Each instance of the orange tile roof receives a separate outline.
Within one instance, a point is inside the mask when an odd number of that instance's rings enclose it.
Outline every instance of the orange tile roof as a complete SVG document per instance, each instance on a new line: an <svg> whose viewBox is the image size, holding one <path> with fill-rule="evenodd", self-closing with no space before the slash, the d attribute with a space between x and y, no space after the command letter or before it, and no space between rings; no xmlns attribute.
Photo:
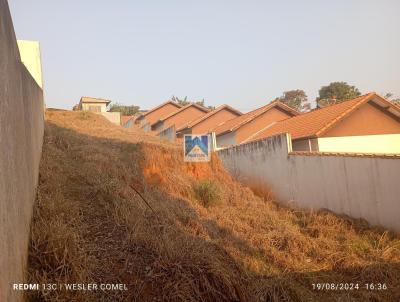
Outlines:
<svg viewBox="0 0 400 302"><path fill-rule="evenodd" d="M220 106L206 114L197 119L197 120L190 122L187 124L176 130L178 131L182 131L182 130L187 128L191 128L196 125L203 121L219 112L224 109L226 109L234 113L239 116L243 115L242 114L241 112L228 105L225 104Z"/></svg>
<svg viewBox="0 0 400 302"><path fill-rule="evenodd" d="M141 119L145 117L149 114L164 106L168 104L171 104L175 106L179 109L182 108L182 105L179 104L170 100L168 101L167 101L155 107L150 110L147 111L140 116L139 119Z"/></svg>
<svg viewBox="0 0 400 302"><path fill-rule="evenodd" d="M265 112L273 108L278 107L294 115L298 115L300 113L280 101L274 101L264 106L249 112L240 116L227 121L215 128L214 131L217 135L219 135L236 130L237 129L251 121Z"/></svg>
<svg viewBox="0 0 400 302"><path fill-rule="evenodd" d="M171 113L165 116L164 116L157 121L152 124L153 125L164 121L187 109L190 107L194 107L206 113L208 113L210 110L204 107L194 103L192 103L183 107L178 110Z"/></svg>
<svg viewBox="0 0 400 302"><path fill-rule="evenodd" d="M394 115L397 110L400 116L400 109L395 106L391 103L373 92L344 102L301 114L297 116L280 121L276 123L247 140L248 141L252 141L283 133L289 133L293 139L314 137L318 137L324 133L342 119L350 114L356 109L367 102L374 101L383 104L383 108L389 109Z"/></svg>

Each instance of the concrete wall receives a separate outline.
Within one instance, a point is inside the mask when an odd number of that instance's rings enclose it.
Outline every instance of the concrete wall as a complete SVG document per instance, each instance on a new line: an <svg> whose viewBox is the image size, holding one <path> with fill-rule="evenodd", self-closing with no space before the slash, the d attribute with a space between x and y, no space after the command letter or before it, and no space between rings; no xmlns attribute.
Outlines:
<svg viewBox="0 0 400 302"><path fill-rule="evenodd" d="M318 148L320 152L334 152L363 153L386 154L400 154L400 134L387 134L385 135L370 135L358 136L336 137L330 137L318 138Z"/></svg>
<svg viewBox="0 0 400 302"><path fill-rule="evenodd" d="M225 149L217 152L227 170L240 181L251 186L261 186L272 191L280 201L288 202L296 206L315 209L326 208L340 214L343 213L356 218L363 217L372 224L381 225L400 232L400 221L398 216L400 212L400 187L398 183L400 178L400 157L333 155L292 152L290 135L284 134L262 140Z"/></svg>
<svg viewBox="0 0 400 302"><path fill-rule="evenodd" d="M40 45L38 41L17 40L17 42L20 54L21 60L32 76L40 87L43 88L42 68L41 59Z"/></svg>
<svg viewBox="0 0 400 302"><path fill-rule="evenodd" d="M120 116L120 112L102 112L98 113L101 114L103 116L112 123L117 124L115 125L120 125L121 123Z"/></svg>
<svg viewBox="0 0 400 302"><path fill-rule="evenodd" d="M174 125L170 127L166 129L165 129L158 133L158 136L162 139L163 139L174 142L176 138L176 129Z"/></svg>
<svg viewBox="0 0 400 302"><path fill-rule="evenodd" d="M33 205L38 178L38 171L41 152L44 126L43 113L43 92L21 61L7 1L0 0L0 141L1 150L0 155L0 301L22 301L22 293L12 291L11 283L24 282L24 269L26 268L30 225Z"/></svg>

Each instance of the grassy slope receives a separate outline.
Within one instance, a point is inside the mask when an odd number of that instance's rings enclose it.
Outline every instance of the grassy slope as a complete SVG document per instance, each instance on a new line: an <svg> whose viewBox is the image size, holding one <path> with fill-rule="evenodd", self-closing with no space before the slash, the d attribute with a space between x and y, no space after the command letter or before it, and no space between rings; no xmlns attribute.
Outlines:
<svg viewBox="0 0 400 302"><path fill-rule="evenodd" d="M252 191L232 180L215 156L210 164L183 164L180 146L159 142L156 138L111 125L100 116L77 112L51 111L46 113L46 130L40 172L40 181L34 212L29 262L29 277L31 282L46 283L82 282L111 283L126 283L130 289L126 292L36 292L29 297L33 300L64 301L314 301L396 301L400 299L400 237L378 228L371 228L364 222L336 216L326 212L308 212L279 207L272 201L254 195ZM386 282L389 289L383 292L360 290L346 291L314 291L311 284L320 282L369 282ZM204 207L194 189L206 180L215 185L217 198L212 206ZM145 205L135 190L143 195L154 211Z"/></svg>

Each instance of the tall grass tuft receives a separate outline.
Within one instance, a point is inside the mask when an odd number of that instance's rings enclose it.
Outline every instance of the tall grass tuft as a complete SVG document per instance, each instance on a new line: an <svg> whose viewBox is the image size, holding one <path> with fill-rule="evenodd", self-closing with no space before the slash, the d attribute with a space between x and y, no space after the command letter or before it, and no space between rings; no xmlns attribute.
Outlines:
<svg viewBox="0 0 400 302"><path fill-rule="evenodd" d="M194 185L194 189L195 195L198 200L202 202L203 206L208 207L214 205L217 201L219 197L220 193L219 187L218 186L214 181L210 180L206 180L198 182Z"/></svg>

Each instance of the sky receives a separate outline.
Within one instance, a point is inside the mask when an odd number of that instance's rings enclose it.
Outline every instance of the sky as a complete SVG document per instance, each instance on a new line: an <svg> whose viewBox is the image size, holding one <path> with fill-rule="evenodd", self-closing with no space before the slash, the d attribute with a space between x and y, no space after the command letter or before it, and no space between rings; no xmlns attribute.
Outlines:
<svg viewBox="0 0 400 302"><path fill-rule="evenodd" d="M345 81L357 87L363 93L373 91L383 94L390 92L400 97L400 0L328 1L306 0L299 1L215 0L194 1L190 0L34 0L8 0L17 38L40 41L46 105L50 107L70 109L83 96L101 97L127 105L138 105L143 109L151 108L175 96L196 101L204 98L206 105L216 106L226 103L245 112L265 104L282 94L286 90L303 89L311 101L315 100L321 87L335 81Z"/></svg>

